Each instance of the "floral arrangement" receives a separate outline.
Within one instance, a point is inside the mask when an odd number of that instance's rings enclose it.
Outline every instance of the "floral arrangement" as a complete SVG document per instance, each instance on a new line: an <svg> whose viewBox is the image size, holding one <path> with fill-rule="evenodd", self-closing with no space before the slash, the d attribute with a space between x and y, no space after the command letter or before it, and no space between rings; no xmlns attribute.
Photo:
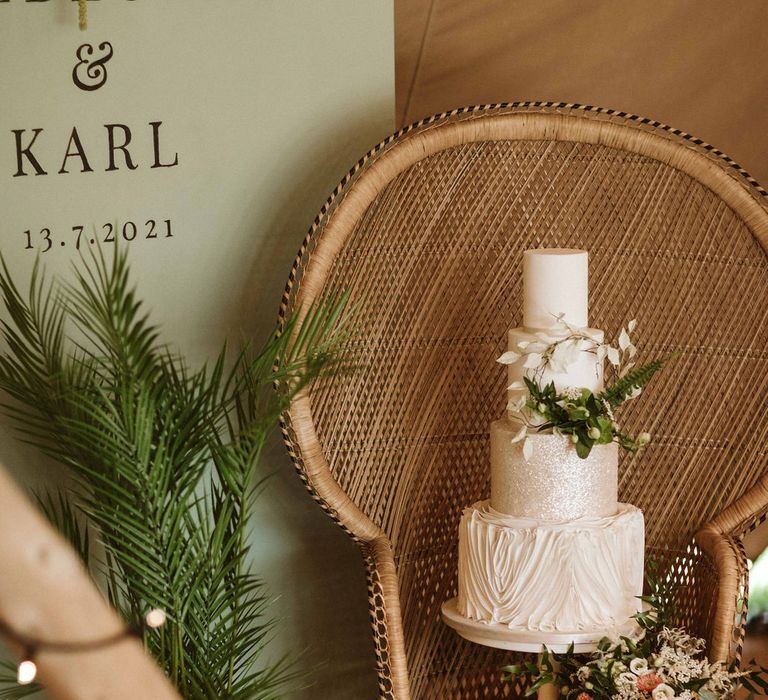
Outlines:
<svg viewBox="0 0 768 700"><path fill-rule="evenodd" d="M625 402L639 396L643 388L664 363L659 359L639 366L635 361L637 350L630 337L638 323L633 319L619 333L616 345L604 343L588 329L572 327L559 314L552 332L537 332L535 341L520 341L516 349L505 352L496 361L506 365L522 361L526 372L523 381L510 383L508 390L522 392L518 398L511 400L507 407L509 417L521 424L512 442L523 441L523 453L528 460L533 446L528 438L531 433L552 430L555 434L569 435L580 458L587 458L594 444L605 444L614 441L631 452L649 444L651 437L646 431L632 437L622 431L613 412ZM608 359L606 388L596 394L587 388L567 387L559 391L553 381L544 382L545 373L564 373L585 352L595 355L595 369Z"/></svg>
<svg viewBox="0 0 768 700"><path fill-rule="evenodd" d="M623 636L614 640L604 637L593 654L579 655L573 653L573 644L565 654L556 654L544 649L539 666L532 663L509 665L502 669L505 680L519 680L529 687L525 695L533 695L545 684L556 683L564 700L712 700L732 697L741 686L751 694L764 694L768 689L767 669L752 665L744 670L739 670L736 661L728 666L723 662L710 663L705 656L705 641L688 633L684 628L672 626L671 593L668 586L663 586L649 576L650 594L641 598L649 609L634 615L642 634L637 641Z"/></svg>

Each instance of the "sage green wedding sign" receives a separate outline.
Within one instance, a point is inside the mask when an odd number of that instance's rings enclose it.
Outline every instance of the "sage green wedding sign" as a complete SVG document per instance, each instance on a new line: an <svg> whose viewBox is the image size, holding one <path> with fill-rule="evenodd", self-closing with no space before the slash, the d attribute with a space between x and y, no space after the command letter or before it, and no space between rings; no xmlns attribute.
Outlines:
<svg viewBox="0 0 768 700"><path fill-rule="evenodd" d="M141 293L169 339L193 361L206 358L226 336L265 335L276 317L280 295L296 251L317 210L353 162L394 129L393 0L101 0L89 2L89 30L78 31L76 3L69 0L0 0L0 249L16 278L24 285L37 256L50 272L66 273L74 257L97 246L127 245ZM338 554L343 537L302 492L282 452L273 452L269 468L279 471L270 499L266 499L255 548L271 588L283 595L277 612L289 620L276 639L276 650L310 647L309 663L329 662L306 697L362 698L375 684L365 621L364 582L352 547ZM8 427L0 425L0 459L20 478L39 484L56 472L10 438ZM342 586L343 566L355 567L354 589L363 622L339 624L336 633L327 618L340 603L322 596L319 589ZM316 560L325 549L333 553L339 578L312 583L319 576L337 576ZM305 556L306 538L297 523L313 528L314 559Z"/></svg>
<svg viewBox="0 0 768 700"><path fill-rule="evenodd" d="M101 0L89 3L89 30L77 30L77 5L70 0L0 1L0 56L2 60L2 108L0 112L0 246L12 265L28 270L37 254L51 267L62 267L80 249L117 240L129 246L139 271L174 339L205 342L212 331L237 325L237 304L254 299L242 289L250 272L272 272L270 242L277 236L291 236L294 250L322 201L350 163L392 129L393 75L391 2L342 0L229 0L220 3L207 0Z"/></svg>

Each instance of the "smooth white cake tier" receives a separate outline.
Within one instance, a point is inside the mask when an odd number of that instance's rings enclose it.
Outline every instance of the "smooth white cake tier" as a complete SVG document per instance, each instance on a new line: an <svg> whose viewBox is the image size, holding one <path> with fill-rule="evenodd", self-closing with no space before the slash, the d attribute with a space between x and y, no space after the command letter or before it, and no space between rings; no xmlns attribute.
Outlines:
<svg viewBox="0 0 768 700"><path fill-rule="evenodd" d="M550 328L558 314L564 314L564 318L569 324L580 327L588 326L588 254L584 250L553 248L526 250L523 255L524 319L523 326L530 328Z"/></svg>
<svg viewBox="0 0 768 700"><path fill-rule="evenodd" d="M550 382L554 382L557 390L561 391L568 387L588 388L594 393L603 390L603 362L598 362L593 343L583 339L576 344L580 351L574 353L564 372L554 371L552 367L548 366L541 370L535 377L538 384L543 387ZM525 345L527 350L544 348L559 338L565 338L570 332L566 330L533 331L525 328L513 328L508 333L508 349L521 354L521 345ZM510 386L516 382L523 383L523 376L533 377L533 371L524 367L528 354L522 354L518 360L508 365L508 381ZM592 338L599 343L604 341L604 331L597 329L581 328L582 333ZM529 395L524 385L522 389L508 389L508 401L513 403L520 397Z"/></svg>
<svg viewBox="0 0 768 700"><path fill-rule="evenodd" d="M585 631L610 628L623 624L641 607L638 597L642 592L644 560L644 519L641 511L632 505L619 504L617 513L608 517L587 517L561 523L508 516L495 511L486 500L464 510L459 529L459 583L458 612L469 619L503 624L512 629L539 631Z"/></svg>
<svg viewBox="0 0 768 700"><path fill-rule="evenodd" d="M567 436L542 433L529 435L533 451L527 461L523 454L522 440L513 444L512 440L520 427L505 417L492 423L490 429L491 483L491 505L495 511L513 516L555 521L561 521L590 516L595 517L612 516L617 510L617 488L618 444L614 443L595 445L586 459L581 459Z"/></svg>

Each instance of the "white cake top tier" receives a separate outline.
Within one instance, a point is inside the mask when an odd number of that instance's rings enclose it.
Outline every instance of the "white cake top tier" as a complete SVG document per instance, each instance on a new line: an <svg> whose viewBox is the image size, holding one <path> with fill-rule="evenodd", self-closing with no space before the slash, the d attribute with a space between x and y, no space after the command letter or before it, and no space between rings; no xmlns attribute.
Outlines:
<svg viewBox="0 0 768 700"><path fill-rule="evenodd" d="M523 327L541 329L550 328L554 325L559 314L564 314L564 320L572 326L581 327L588 327L588 252L583 250L559 248L539 248L525 251L523 257L523 288L524 292L523 315Z"/></svg>

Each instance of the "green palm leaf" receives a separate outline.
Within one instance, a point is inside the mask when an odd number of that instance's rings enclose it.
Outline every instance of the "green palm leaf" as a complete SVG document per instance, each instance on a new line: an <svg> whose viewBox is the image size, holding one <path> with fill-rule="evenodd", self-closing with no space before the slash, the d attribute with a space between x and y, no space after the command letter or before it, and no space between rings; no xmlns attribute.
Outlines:
<svg viewBox="0 0 768 700"><path fill-rule="evenodd" d="M246 532L255 489L262 482L254 476L266 438L293 397L326 373L346 371L338 350L346 337L345 296L312 307L299 324L295 318L257 350L247 346L229 360L225 347L212 365L193 370L161 343L159 329L150 322L131 284L126 253L116 250L109 260L100 248L76 268L72 284L49 283L36 265L26 301L20 293L3 261L0 287L10 320L1 329L7 348L0 356L0 386L10 398L3 407L14 421L20 436L63 464L76 480L75 501L62 494L47 496L40 505L104 582L107 597L131 625L138 625L149 608L163 607L169 620L161 630L143 635L146 646L185 698L252 698L262 700L279 697L297 677L295 659L266 660L265 654L276 625L268 611L270 599L261 580L249 572ZM102 552L96 559L91 553L90 536L96 535ZM83 531L78 512L85 515L88 529Z"/></svg>

